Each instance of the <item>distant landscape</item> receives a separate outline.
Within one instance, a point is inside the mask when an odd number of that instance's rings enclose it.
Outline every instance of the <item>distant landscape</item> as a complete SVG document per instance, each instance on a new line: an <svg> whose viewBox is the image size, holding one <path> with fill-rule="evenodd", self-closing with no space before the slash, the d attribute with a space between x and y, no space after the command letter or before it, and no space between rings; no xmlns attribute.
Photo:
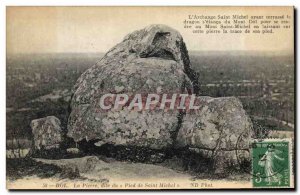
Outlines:
<svg viewBox="0 0 300 195"><path fill-rule="evenodd" d="M294 130L294 110L295 106L294 101L294 59L292 55L276 53L244 52L231 52L233 53L221 52L191 52L190 56L193 69L199 73L199 81L201 85L202 95L206 95L215 97L236 96L241 100L245 109L252 119L254 123L268 130Z"/></svg>
<svg viewBox="0 0 300 195"><path fill-rule="evenodd" d="M235 96L239 98L242 102L244 107L254 122L265 129L272 130L279 130L294 131L294 60L293 55L250 52L195 52L190 52L190 58L192 67L199 75L201 95L216 97ZM15 138L24 139L30 139L32 137L30 125L31 120L51 115L58 117L62 121L62 126L66 131L67 120L69 112L69 107L68 103L71 97L71 89L80 75L87 69L100 60L103 55L102 53L91 53L87 54L83 53L53 53L49 54L16 54L7 56L6 79L6 115L7 137L8 140Z"/></svg>

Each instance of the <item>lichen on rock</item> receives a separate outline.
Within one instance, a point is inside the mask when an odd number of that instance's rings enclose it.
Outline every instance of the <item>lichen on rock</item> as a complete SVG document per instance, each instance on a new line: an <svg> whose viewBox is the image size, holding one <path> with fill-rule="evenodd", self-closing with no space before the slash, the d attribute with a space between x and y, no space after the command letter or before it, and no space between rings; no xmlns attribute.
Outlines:
<svg viewBox="0 0 300 195"><path fill-rule="evenodd" d="M253 133L252 123L244 110L240 101L235 97L221 98L215 98L198 96L196 100L200 102L200 109L195 112L186 113L180 110L174 110L167 112L163 110L131 110L124 107L122 109L100 110L99 101L104 94L126 94L130 96L141 94L200 94L198 79L198 75L191 67L188 52L182 37L179 32L165 25L151 25L143 29L138 30L126 36L123 41L108 51L100 61L80 76L73 89L73 94L71 102L71 111L68 122L68 136L79 142L84 140L88 142L92 140L96 147L100 147L105 144L117 146L144 148L157 150L187 148L197 148L203 157L215 160L216 170L221 171L229 165L236 165L239 161L237 151L248 159L249 142ZM157 158L154 154L153 159Z"/></svg>
<svg viewBox="0 0 300 195"><path fill-rule="evenodd" d="M42 149L49 149L58 148L60 144L62 141L62 134L61 123L59 119L54 116L46 116L48 117L32 120L31 125L33 135L34 139L34 144L35 148L39 150Z"/></svg>
<svg viewBox="0 0 300 195"><path fill-rule="evenodd" d="M71 104L72 111L69 118L68 127L68 136L72 137L77 142L83 139L90 140L100 140L103 144L128 145L134 145L142 147L149 147L155 149L160 149L172 146L173 142L172 136L176 133L178 122L179 111L169 112L165 112L161 110L149 112L145 111L138 112L124 109L105 112L106 111L99 111L99 100L102 95L109 93L124 93L130 96L138 93L143 94L155 93L156 94L193 93L192 83L185 71L189 66L189 60L187 51L181 35L175 30L169 27L162 25L152 25L141 30L132 33L126 36L122 42L118 44L105 54L101 61L86 71L78 80L74 88L74 93Z"/></svg>
<svg viewBox="0 0 300 195"><path fill-rule="evenodd" d="M222 172L224 168L231 166L238 166L241 161L250 160L250 141L253 136L253 129L251 121L247 115L241 103L237 98L233 97L211 98L212 97L199 96L197 98L201 105L200 109L195 112L187 113L184 117L176 141L175 147L179 148L188 147L200 149L199 152L204 157L215 160L215 167L216 171Z"/></svg>

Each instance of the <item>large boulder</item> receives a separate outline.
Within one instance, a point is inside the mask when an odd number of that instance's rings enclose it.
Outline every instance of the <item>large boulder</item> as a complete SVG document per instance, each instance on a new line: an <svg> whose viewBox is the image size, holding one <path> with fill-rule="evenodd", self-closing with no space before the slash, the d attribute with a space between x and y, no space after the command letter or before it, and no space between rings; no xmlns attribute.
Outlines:
<svg viewBox="0 0 300 195"><path fill-rule="evenodd" d="M125 108L106 111L101 110L99 106L99 100L104 94L113 93L115 94L124 93L130 96L136 94L149 94L153 93L158 94L193 93L193 89L192 84L187 74L190 74L189 59L187 51L181 35L175 30L169 27L162 25L152 25L148 27L134 32L126 36L123 41L107 52L100 62L89 69L79 78L74 88L74 94L71 101L71 112L68 123L68 136L72 138L77 142L83 140L97 140L97 146L108 143L108 144L147 147L153 149L162 149L172 146L178 127L178 118L182 115L177 111L165 112L162 110L147 110L133 111Z"/></svg>
<svg viewBox="0 0 300 195"><path fill-rule="evenodd" d="M41 149L45 149L47 150L57 148L59 147L61 142L62 142L62 134L61 123L59 119L54 116L46 116L48 117L32 120L31 122L31 126L34 139L34 144L35 148L39 150Z"/></svg>
<svg viewBox="0 0 300 195"><path fill-rule="evenodd" d="M186 113L183 119L183 122L177 136L175 147L180 148L188 147L188 148L193 149L205 158L213 160L213 164L212 165L216 172L221 173L230 167L241 167L237 166L250 160L249 149L251 137L253 136L253 129L251 121L245 112L241 103L237 98L233 97L212 98L210 97L201 96L197 97L197 101L200 106L200 109L193 112Z"/></svg>
<svg viewBox="0 0 300 195"><path fill-rule="evenodd" d="M182 38L176 30L163 25L152 25L146 28L134 32L126 36L123 41L108 51L100 61L81 75L74 87L71 103L71 111L68 122L68 136L72 138L77 142L83 141L92 141L96 147L106 144L128 148L135 147L141 149L140 146L151 150L173 148L195 150L204 158L213 160L213 167L217 172L221 172L228 167L237 165L245 160L249 160L249 142L252 135L252 125L239 100L233 97L225 98L196 97L196 103L201 106L199 110L186 112L179 110L166 111L161 109L147 110L132 110L127 107L105 110L100 107L99 102L102 96L106 94L126 94L130 97L139 94L199 94L197 74L191 69L188 53ZM113 99L110 103L114 108Z"/></svg>

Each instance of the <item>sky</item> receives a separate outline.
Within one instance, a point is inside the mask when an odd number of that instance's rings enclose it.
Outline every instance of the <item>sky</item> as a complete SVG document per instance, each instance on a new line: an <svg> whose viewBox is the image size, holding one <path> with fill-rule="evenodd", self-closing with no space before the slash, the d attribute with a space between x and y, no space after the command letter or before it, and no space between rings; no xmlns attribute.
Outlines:
<svg viewBox="0 0 300 195"><path fill-rule="evenodd" d="M179 31L183 37L188 49L189 50L212 51L230 51L241 50L264 51L274 51L293 52L294 42L293 28L286 30L281 29L275 33L266 35L258 35L214 34L210 35L200 34L194 34L189 30L184 28L183 21L190 15L224 15L240 14L263 15L281 15L290 13L293 18L293 7L250 7L246 8L238 7L134 7L7 7L6 14L6 43L7 53L43 53L62 52L67 53L106 52L120 41L129 33L147 26L151 24L165 24Z"/></svg>

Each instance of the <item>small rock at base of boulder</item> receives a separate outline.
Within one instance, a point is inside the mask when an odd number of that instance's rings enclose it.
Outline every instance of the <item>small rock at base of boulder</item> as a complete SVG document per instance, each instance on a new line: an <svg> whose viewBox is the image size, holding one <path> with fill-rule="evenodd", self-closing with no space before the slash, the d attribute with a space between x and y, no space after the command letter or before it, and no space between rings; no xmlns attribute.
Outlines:
<svg viewBox="0 0 300 195"><path fill-rule="evenodd" d="M80 152L81 151L77 148L67 148L67 153L74 154L79 154Z"/></svg>
<svg viewBox="0 0 300 195"><path fill-rule="evenodd" d="M61 123L59 119L54 116L46 116L48 117L32 120L31 122L31 126L34 139L34 145L36 149L41 150L39 149L44 149L48 150L50 149L59 148L59 146L62 141L62 134Z"/></svg>

